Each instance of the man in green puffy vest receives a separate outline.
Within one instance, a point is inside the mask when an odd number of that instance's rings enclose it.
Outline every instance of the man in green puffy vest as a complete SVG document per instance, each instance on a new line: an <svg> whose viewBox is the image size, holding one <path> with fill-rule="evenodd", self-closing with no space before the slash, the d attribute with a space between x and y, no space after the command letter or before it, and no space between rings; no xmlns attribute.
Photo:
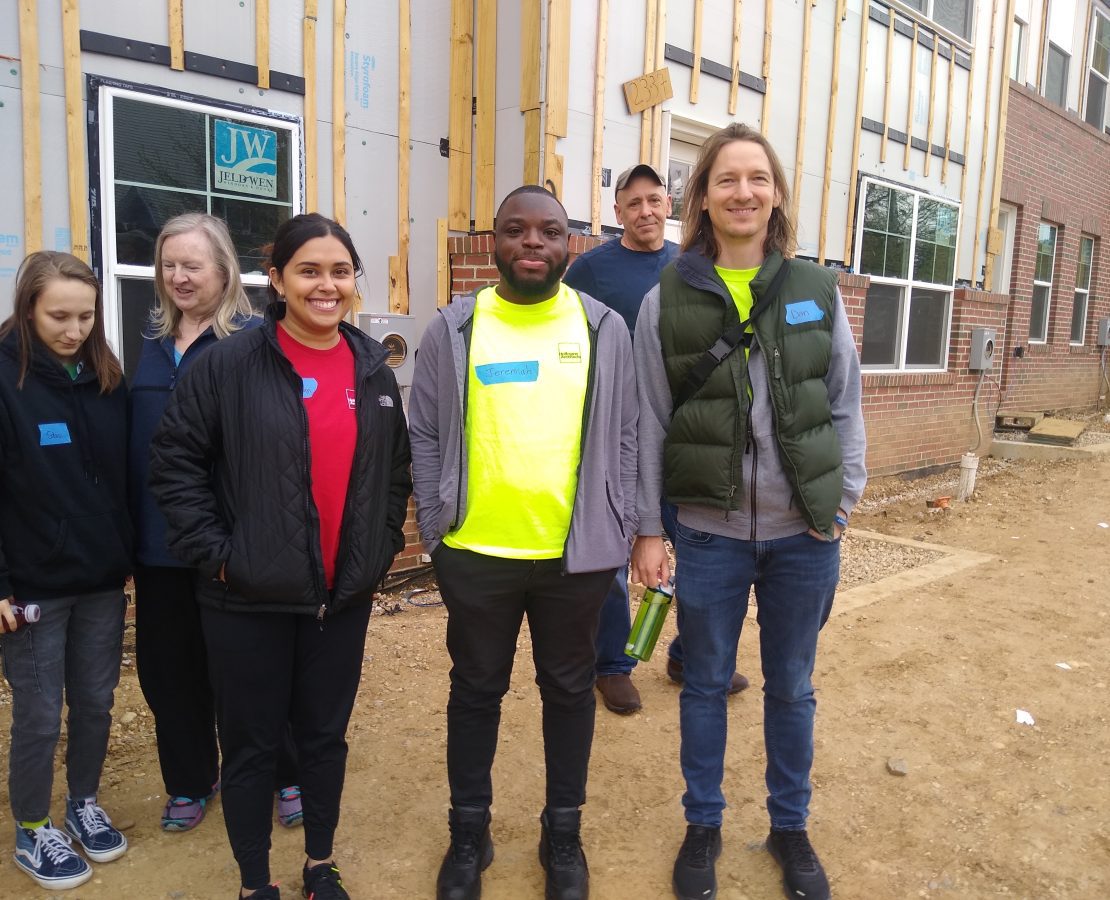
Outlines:
<svg viewBox="0 0 1110 900"><path fill-rule="evenodd" d="M638 505L640 523L632 557L632 579L645 584L669 583L671 567L663 544L658 497L676 505L676 599L682 610L686 661L680 710L687 833L674 865L675 896L703 900L716 896L715 862L721 851L722 785L727 729L727 695L751 587L755 589L764 689L767 803L771 828L766 848L782 868L787 893L813 900L830 897L827 877L807 835L815 705L812 682L818 634L830 614L839 573L839 540L866 481L859 358L833 271L790 257L796 246L787 182L775 152L759 131L734 123L707 139L686 189L681 255L662 272L660 283L645 299L637 323L635 346L640 399Z"/></svg>

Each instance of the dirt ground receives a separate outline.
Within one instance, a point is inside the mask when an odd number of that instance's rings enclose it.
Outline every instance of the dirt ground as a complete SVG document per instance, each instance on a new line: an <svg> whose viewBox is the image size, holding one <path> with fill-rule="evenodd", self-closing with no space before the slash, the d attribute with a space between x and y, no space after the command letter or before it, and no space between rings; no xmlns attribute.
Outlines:
<svg viewBox="0 0 1110 900"><path fill-rule="evenodd" d="M941 561L843 591L822 637L815 678L819 701L811 831L838 898L1089 898L1110 896L1110 717L1106 694L1110 671L1110 453L1079 461L985 466L974 500L943 512L926 511L923 497L951 491L952 473L913 483L889 479L869 486L869 501L853 518L854 528L942 546ZM351 749L337 854L351 896L365 900L430 897L446 840L445 715L448 682L443 607L417 608L398 596L399 613L373 618L359 697L349 736ZM667 682L661 650L635 674L645 709L622 718L599 708L583 834L595 899L670 898L670 867L683 834L678 746L678 688ZM97 868L94 882L60 896L87 898L230 898L238 884L217 801L197 831L169 836L157 827L163 799L150 726L132 665L127 667L117 697L116 726L100 801L126 830L132 847L123 859ZM512 688L505 700L495 779L494 835L497 857L484 878L486 900L542 898L544 881L535 855L543 787L539 706L523 633ZM753 676L754 688L732 699L725 790L728 801L718 873L721 899L781 897L779 873L762 846L766 831L756 625L752 621L741 640L741 670ZM0 898L45 897L12 864L6 789L0 791ZM272 868L288 896L300 896L301 833L275 828ZM7 733L9 707L1 697L0 733ZM60 810L65 781L57 780L55 814ZM1017 710L1030 712L1036 724L1018 724Z"/></svg>

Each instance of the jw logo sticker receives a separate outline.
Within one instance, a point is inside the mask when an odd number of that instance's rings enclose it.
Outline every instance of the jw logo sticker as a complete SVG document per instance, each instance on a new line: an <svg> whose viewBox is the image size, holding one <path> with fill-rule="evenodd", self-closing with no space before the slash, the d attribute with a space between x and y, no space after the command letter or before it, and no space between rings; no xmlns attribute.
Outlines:
<svg viewBox="0 0 1110 900"><path fill-rule="evenodd" d="M260 197L277 198L277 133L272 130L248 126L215 118L215 143L213 185L216 190L228 190Z"/></svg>
<svg viewBox="0 0 1110 900"><path fill-rule="evenodd" d="M582 355L579 343L565 342L558 343L558 354L560 363L565 364L582 364Z"/></svg>

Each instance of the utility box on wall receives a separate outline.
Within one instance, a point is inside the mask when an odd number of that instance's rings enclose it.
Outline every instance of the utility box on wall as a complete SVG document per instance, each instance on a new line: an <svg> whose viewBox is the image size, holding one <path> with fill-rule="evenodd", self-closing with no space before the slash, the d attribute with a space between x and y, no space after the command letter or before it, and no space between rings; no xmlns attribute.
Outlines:
<svg viewBox="0 0 1110 900"><path fill-rule="evenodd" d="M393 314L385 315L374 313L360 312L357 316L358 327L383 345L389 354L387 363L393 370L398 383L402 387L411 386L413 377L415 354L418 344L415 319L412 315Z"/></svg>
<svg viewBox="0 0 1110 900"><path fill-rule="evenodd" d="M1106 347L1110 346L1110 317L1103 318L1098 321L1097 346L1102 347Z"/></svg>
<svg viewBox="0 0 1110 900"><path fill-rule="evenodd" d="M992 370L996 346L996 331L990 328L982 327L972 328L969 364L969 370Z"/></svg>

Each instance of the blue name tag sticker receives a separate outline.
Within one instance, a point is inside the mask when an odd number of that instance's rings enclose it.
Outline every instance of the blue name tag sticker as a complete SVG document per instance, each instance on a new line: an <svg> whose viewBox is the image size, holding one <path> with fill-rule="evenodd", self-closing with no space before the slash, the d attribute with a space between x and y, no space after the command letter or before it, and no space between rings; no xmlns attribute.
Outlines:
<svg viewBox="0 0 1110 900"><path fill-rule="evenodd" d="M785 321L793 325L823 320L825 314L812 299L807 299L786 304Z"/></svg>
<svg viewBox="0 0 1110 900"><path fill-rule="evenodd" d="M318 383L317 379L309 377L302 377L302 399L308 399L313 397L318 388Z"/></svg>
<svg viewBox="0 0 1110 900"><path fill-rule="evenodd" d="M475 367L475 372L480 382L484 385L489 385L509 383L529 383L538 381L539 361L517 361L511 362L483 364Z"/></svg>
<svg viewBox="0 0 1110 900"><path fill-rule="evenodd" d="M40 433L40 446L50 446L71 444L72 441L68 426L65 422L60 422L56 423L46 423L38 425Z"/></svg>

